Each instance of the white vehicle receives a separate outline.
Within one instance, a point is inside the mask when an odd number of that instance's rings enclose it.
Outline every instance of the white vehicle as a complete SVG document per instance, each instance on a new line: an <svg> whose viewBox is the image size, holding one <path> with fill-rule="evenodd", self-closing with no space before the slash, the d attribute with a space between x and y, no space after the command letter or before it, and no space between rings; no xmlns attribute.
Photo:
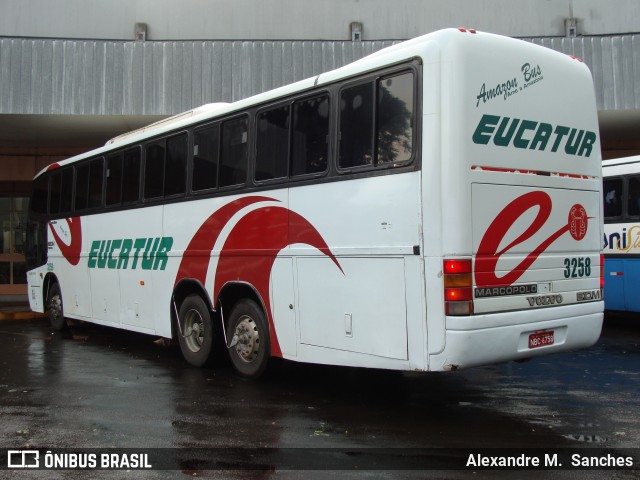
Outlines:
<svg viewBox="0 0 640 480"><path fill-rule="evenodd" d="M640 297L637 292L640 281L640 156L608 160L603 162L603 190L604 212L604 251L606 260L605 277L605 308L609 310L640 312Z"/></svg>
<svg viewBox="0 0 640 480"><path fill-rule="evenodd" d="M67 317L178 340L187 362L204 365L221 337L239 374L258 377L272 356L302 362L404 370L443 371L529 357L591 345L599 338L603 315L601 292L601 162L594 89L589 69L577 59L526 42L465 29L447 29L395 45L342 68L232 104L212 104L114 139L104 147L51 166L36 176L30 216L29 296L33 311L49 309L53 327L62 328Z"/></svg>

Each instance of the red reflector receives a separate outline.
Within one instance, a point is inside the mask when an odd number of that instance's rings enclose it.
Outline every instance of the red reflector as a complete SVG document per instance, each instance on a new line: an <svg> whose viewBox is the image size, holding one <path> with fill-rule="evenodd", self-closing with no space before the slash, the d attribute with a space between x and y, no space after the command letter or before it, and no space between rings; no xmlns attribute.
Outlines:
<svg viewBox="0 0 640 480"><path fill-rule="evenodd" d="M445 288L445 301L449 302L456 301L472 301L472 288Z"/></svg>
<svg viewBox="0 0 640 480"><path fill-rule="evenodd" d="M472 269L472 263L470 259L454 259L452 260L445 260L443 268L445 274L458 274L471 273Z"/></svg>

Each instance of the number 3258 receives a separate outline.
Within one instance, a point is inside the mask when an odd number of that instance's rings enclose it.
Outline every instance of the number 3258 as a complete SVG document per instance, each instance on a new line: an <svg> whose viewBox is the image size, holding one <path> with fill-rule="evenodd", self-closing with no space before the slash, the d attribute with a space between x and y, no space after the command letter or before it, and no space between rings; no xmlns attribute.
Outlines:
<svg viewBox="0 0 640 480"><path fill-rule="evenodd" d="M581 257L575 258L564 258L564 278L572 278L589 277L591 274L591 259L588 257Z"/></svg>

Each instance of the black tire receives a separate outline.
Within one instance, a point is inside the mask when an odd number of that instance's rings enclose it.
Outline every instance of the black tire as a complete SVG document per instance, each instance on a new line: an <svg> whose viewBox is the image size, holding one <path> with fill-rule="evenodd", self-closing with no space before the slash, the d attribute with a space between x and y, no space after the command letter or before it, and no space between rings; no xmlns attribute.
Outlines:
<svg viewBox="0 0 640 480"><path fill-rule="evenodd" d="M211 318L211 314L204 300L198 294L191 294L185 298L180 306L179 314L180 320L178 330L178 339L182 354L186 361L192 365L199 367L208 363L211 357L211 353L213 349L213 326ZM179 331L181 326L182 332Z"/></svg>
<svg viewBox="0 0 640 480"><path fill-rule="evenodd" d="M248 299L242 299L235 304L231 312L226 329L227 341L232 344L232 338L237 337L237 342L229 350L229 355L234 368L238 374L244 377L254 379L260 377L268 365L271 355L268 323L263 310L255 301Z"/></svg>
<svg viewBox="0 0 640 480"><path fill-rule="evenodd" d="M62 331L67 329L68 325L64 316L64 311L61 290L58 283L53 283L50 288L47 302L48 314L51 326L55 331Z"/></svg>

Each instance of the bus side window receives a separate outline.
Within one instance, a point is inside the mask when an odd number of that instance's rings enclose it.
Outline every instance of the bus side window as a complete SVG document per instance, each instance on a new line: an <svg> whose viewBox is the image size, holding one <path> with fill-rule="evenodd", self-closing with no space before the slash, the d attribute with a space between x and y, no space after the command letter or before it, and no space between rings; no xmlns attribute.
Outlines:
<svg viewBox="0 0 640 480"><path fill-rule="evenodd" d="M374 82L366 83L343 89L340 96L340 128L339 164L340 168L348 168L374 164L373 153L374 114L373 108L374 102Z"/></svg>
<svg viewBox="0 0 640 480"><path fill-rule="evenodd" d="M62 170L62 182L61 186L60 209L60 214L66 214L71 212L72 208L73 181L74 177L73 167L67 167Z"/></svg>
<svg viewBox="0 0 640 480"><path fill-rule="evenodd" d="M405 162L410 160L412 156L413 133L412 128L414 85L413 74L409 72L392 77L381 79L378 83L377 164Z"/></svg>
<svg viewBox="0 0 640 480"><path fill-rule="evenodd" d="M627 210L629 216L640 216L640 177L630 177L628 183L628 194L629 192Z"/></svg>
<svg viewBox="0 0 640 480"><path fill-rule="evenodd" d="M220 187L239 185L246 183L248 156L248 121L246 117L224 121L222 127L222 135L220 175Z"/></svg>
<svg viewBox="0 0 640 480"><path fill-rule="evenodd" d="M51 174L49 194L49 214L53 216L57 215L60 211L60 197L62 176L60 171L57 171Z"/></svg>
<svg viewBox="0 0 640 480"><path fill-rule="evenodd" d="M94 159L90 164L89 193L88 204L88 208L102 207L104 176L104 162L103 158Z"/></svg>
<svg viewBox="0 0 640 480"><path fill-rule="evenodd" d="M603 186L604 214L606 218L622 216L622 179L618 178L605 180L604 179Z"/></svg>
<svg viewBox="0 0 640 480"><path fill-rule="evenodd" d="M155 199L163 196L164 180L165 141L164 139L146 146L145 162L144 195L144 199Z"/></svg>
<svg viewBox="0 0 640 480"><path fill-rule="evenodd" d="M33 189L32 200L30 206L31 212L38 214L47 214L47 205L48 187L49 175L43 174L36 179L33 184Z"/></svg>
<svg viewBox="0 0 640 480"><path fill-rule="evenodd" d="M128 204L136 202L139 200L140 190L140 177L141 155L141 151L138 147L125 152L123 159L123 173L122 196L122 201L124 204Z"/></svg>
<svg viewBox="0 0 640 480"><path fill-rule="evenodd" d="M164 196L172 196L184 194L186 187L186 178L188 147L188 137L186 133L177 135L167 138L166 148Z"/></svg>
<svg viewBox="0 0 640 480"><path fill-rule="evenodd" d="M71 211L72 202L73 180L73 167L66 167L58 170L52 174L51 179L50 198L49 202L50 208L50 214L53 216L68 213Z"/></svg>
<svg viewBox="0 0 640 480"><path fill-rule="evenodd" d="M106 191L106 206L120 205L121 201L122 181L122 157L121 153L107 158Z"/></svg>
<svg viewBox="0 0 640 480"><path fill-rule="evenodd" d="M80 212L87 209L88 205L89 191L89 178L90 164L86 162L85 164L78 166L76 170L76 180L75 203L75 211Z"/></svg>
<svg viewBox="0 0 640 480"><path fill-rule="evenodd" d="M329 115L330 111L329 96L325 95L295 102L293 110L293 132L291 162L291 176L319 173L326 171L328 159Z"/></svg>
<svg viewBox="0 0 640 480"><path fill-rule="evenodd" d="M414 75L411 71L410 71L345 88L340 92L339 167L346 168L365 166L387 166L410 161L413 154L414 132Z"/></svg>
<svg viewBox="0 0 640 480"><path fill-rule="evenodd" d="M284 105L260 112L257 117L256 138L255 180L259 181L281 178L288 176L290 106Z"/></svg>
<svg viewBox="0 0 640 480"><path fill-rule="evenodd" d="M218 178L219 148L219 125L209 125L194 132L193 172L192 183L192 191L199 191L217 188Z"/></svg>

